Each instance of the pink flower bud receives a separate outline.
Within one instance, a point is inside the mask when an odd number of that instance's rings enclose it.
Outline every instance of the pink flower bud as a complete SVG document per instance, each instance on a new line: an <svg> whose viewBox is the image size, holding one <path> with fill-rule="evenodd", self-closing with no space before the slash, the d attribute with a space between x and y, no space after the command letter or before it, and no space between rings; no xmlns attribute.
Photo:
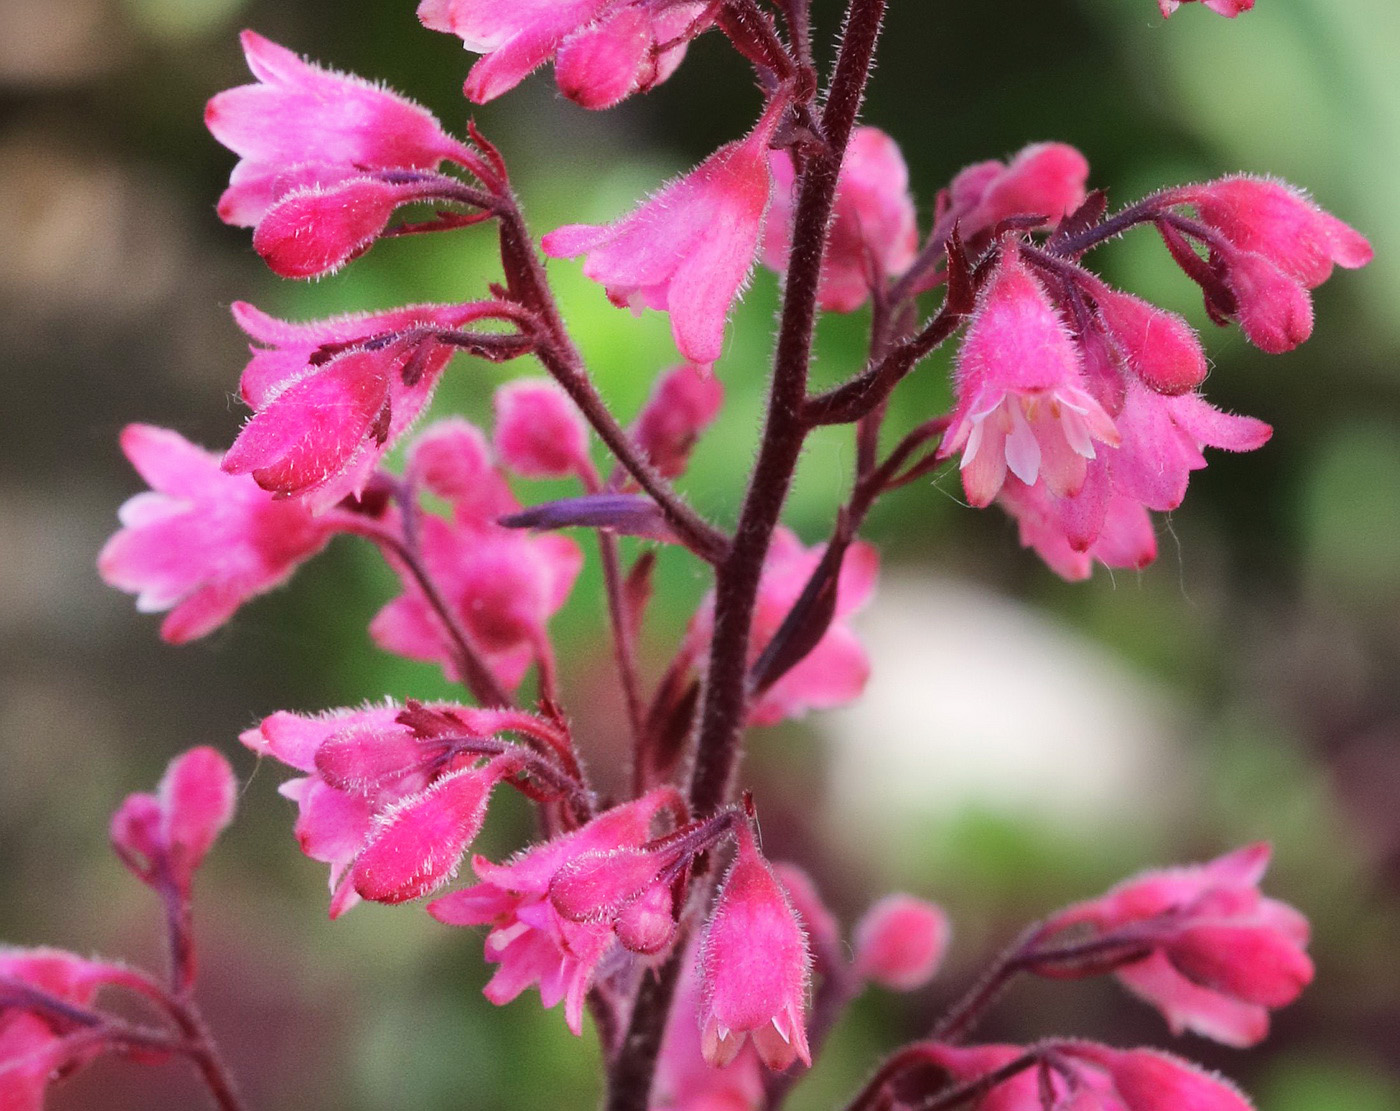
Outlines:
<svg viewBox="0 0 1400 1111"><path fill-rule="evenodd" d="M1152 305L1138 298L1105 289L1094 296L1100 317L1115 342L1127 366L1144 382L1159 393L1174 395L1193 389L1203 381L1207 372L1205 356L1197 335L1182 317Z"/></svg>
<svg viewBox="0 0 1400 1111"><path fill-rule="evenodd" d="M724 880L701 942L703 1001L700 1014L703 1057L713 1066L723 1066L732 1061L749 1038L763 1061L771 1070L783 1070L799 1057L808 1066L811 1062L805 1027L806 996L811 966L805 936L782 888L765 860L759 854L748 825L740 826L736 858Z"/></svg>
<svg viewBox="0 0 1400 1111"><path fill-rule="evenodd" d="M699 437L714 420L723 402L724 390L719 380L704 367L687 363L671 369L660 376L634 427L634 437L654 467L665 477L675 478L684 472L692 449Z"/></svg>
<svg viewBox="0 0 1400 1111"><path fill-rule="evenodd" d="M360 897L384 903L398 903L429 894L451 879L484 820L491 790L503 775L511 774L512 767L499 758L484 767L465 769L443 776L419 794L403 799L378 817L353 868L353 884Z"/></svg>
<svg viewBox="0 0 1400 1111"><path fill-rule="evenodd" d="M1313 327L1313 312L1311 299L1304 285L1286 274L1265 256L1241 250L1228 256L1227 280L1238 301L1240 323L1250 341L1265 352L1277 354L1292 350L1310 337Z"/></svg>
<svg viewBox="0 0 1400 1111"><path fill-rule="evenodd" d="M459 520L491 522L517 509L518 505L503 476L497 469L489 441L481 430L460 417L450 417L432 424L414 439L409 450L408 471L431 492L453 503L454 514Z"/></svg>
<svg viewBox="0 0 1400 1111"><path fill-rule="evenodd" d="M390 184L371 176L350 177L334 184L300 189L286 195L272 206L258 224L253 237L253 247L275 273L287 278L309 278L331 273L368 250L385 229L397 206L415 198L416 187Z"/></svg>
<svg viewBox="0 0 1400 1111"><path fill-rule="evenodd" d="M551 478L586 474L592 470L588 455L586 426L576 407L563 390L550 381L526 380L508 383L497 390L494 398L496 451L507 467L528 478Z"/></svg>
<svg viewBox="0 0 1400 1111"><path fill-rule="evenodd" d="M584 275L603 284L610 299L617 305L668 310L676 346L687 360L709 366L722 355L725 320L751 269L771 191L767 147L786 102L775 98L750 136L721 148L687 176L669 184L629 216L609 226L569 225L550 232L541 243L546 254L557 259L586 255Z"/></svg>
<svg viewBox="0 0 1400 1111"><path fill-rule="evenodd" d="M676 931L676 918L674 900L670 885L657 883L650 886L639 896L622 909L615 922L615 930L622 946L632 952L647 954L658 953L669 944Z"/></svg>
<svg viewBox="0 0 1400 1111"><path fill-rule="evenodd" d="M1104 1089L1108 1098L1103 1105L1107 1109L1121 1107L1129 1111L1252 1111L1251 1105L1234 1087L1220 1077L1171 1054L1151 1049L1117 1050L1091 1042L1075 1042L1066 1047L1066 1056L1087 1087Z"/></svg>
<svg viewBox="0 0 1400 1111"><path fill-rule="evenodd" d="M979 163L962 171L950 184L951 211L946 215L959 219L962 236L969 240L1011 216L1040 215L1052 224L1077 208L1085 199L1089 166L1083 155L1073 147L1061 143L1045 142L1026 146L1005 166L996 162Z"/></svg>
<svg viewBox="0 0 1400 1111"><path fill-rule="evenodd" d="M157 795L163 819L162 830L177 878L187 883L220 833L232 820L236 803L237 781L227 759L212 747L199 747L185 752L171 762L157 789Z"/></svg>
<svg viewBox="0 0 1400 1111"><path fill-rule="evenodd" d="M425 109L379 86L351 76L330 72L304 61L290 51L248 30L241 37L250 69L260 82L219 93L206 106L205 122L216 139L241 157L219 206L220 217L229 223L254 227L281 196L294 189L327 184L367 170L398 168L430 169L461 148Z"/></svg>
<svg viewBox="0 0 1400 1111"><path fill-rule="evenodd" d="M825 311L848 312L857 309L869 298L871 288L903 273L912 263L919 246L914 205L908 190L908 170L896 142L878 128L861 127L853 131L840 173L819 292L821 306ZM763 248L764 263L781 274L786 270L790 252L794 207L795 167L788 151L774 151L771 156L775 186L773 207L766 224Z"/></svg>
<svg viewBox="0 0 1400 1111"><path fill-rule="evenodd" d="M894 894L885 897L871 907L856 926L854 936L856 973L894 990L909 991L919 988L931 980L940 966L948 944L950 928L946 914L935 905L905 894Z"/></svg>
<svg viewBox="0 0 1400 1111"><path fill-rule="evenodd" d="M1215 12L1228 18L1233 18L1252 9L1256 0L1203 0L1203 6ZM1164 18L1168 17L1176 11L1182 3L1188 3L1192 0L1158 0L1160 10Z"/></svg>
<svg viewBox="0 0 1400 1111"><path fill-rule="evenodd" d="M161 625L161 636L170 643L183 643L205 635L224 624L243 603L284 583L300 564L322 550L332 533L298 503L275 500L249 477L223 474L218 457L186 441L179 433L144 425L129 425L121 434L122 451L153 490L131 497L118 512L124 527L108 540L98 557L98 569L105 583L137 595L137 608L144 612L172 611Z"/></svg>
<svg viewBox="0 0 1400 1111"><path fill-rule="evenodd" d="M406 777L423 769L429 758L428 746L418 740L409 728L401 725L386 726L377 723L351 726L327 738L315 751L315 769L326 784L339 791L370 798L402 781Z"/></svg>

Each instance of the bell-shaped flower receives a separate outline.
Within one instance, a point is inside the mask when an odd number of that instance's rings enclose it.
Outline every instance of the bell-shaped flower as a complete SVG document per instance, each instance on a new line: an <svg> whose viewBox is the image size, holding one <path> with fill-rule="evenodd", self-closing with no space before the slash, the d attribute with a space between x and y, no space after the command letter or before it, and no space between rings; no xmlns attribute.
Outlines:
<svg viewBox="0 0 1400 1111"><path fill-rule="evenodd" d="M1252 9L1256 0L1202 0L1203 6L1227 18L1233 18ZM1192 0L1158 0L1159 8L1164 18L1170 16L1184 3L1192 2Z"/></svg>
<svg viewBox="0 0 1400 1111"><path fill-rule="evenodd" d="M464 87L465 95L475 103L485 103L509 91L540 66L555 58L557 85L566 96L587 108L607 108L634 92L645 91L669 77L682 60L688 41L707 27L706 4L700 0L659 5L608 0L420 0L418 18L428 28L459 36L468 50L484 55L471 69Z"/></svg>
<svg viewBox="0 0 1400 1111"><path fill-rule="evenodd" d="M172 760L154 794L132 793L115 812L111 824L111 842L120 859L143 882L161 891L169 886L187 899L193 876L213 842L232 819L236 802L237 781L227 760L216 749L199 746Z"/></svg>
<svg viewBox="0 0 1400 1111"><path fill-rule="evenodd" d="M702 996L700 1015L702 1057L714 1067L732 1063L748 1040L769 1070L782 1071L798 1059L811 1066L805 1019L811 960L804 931L780 882L758 851L750 828L745 822L738 827L736 857L724 879L700 941Z"/></svg>
<svg viewBox="0 0 1400 1111"><path fill-rule="evenodd" d="M874 127L859 127L852 133L839 176L819 288L819 305L826 311L851 312L865 303L872 289L905 272L917 254L918 238L914 203L909 191L908 170L897 143L884 132ZM795 167L789 151L772 151L771 160L775 187L773 205L764 231L763 252L764 263L781 274L787 269L795 207Z"/></svg>
<svg viewBox="0 0 1400 1111"><path fill-rule="evenodd" d="M897 991L911 991L923 986L933 978L941 964L950 939L950 925L946 914L939 906L906 894L891 894L871 906L857 924L854 932L855 972L862 977Z"/></svg>
<svg viewBox="0 0 1400 1111"><path fill-rule="evenodd" d="M1073 906L1051 919L1053 927L1089 926L1097 937L1120 935L1151 949L1150 955L1116 970L1125 986L1160 1010L1175 1033L1189 1030L1232 1046L1254 1045L1268 1033L1268 1010L1291 1003L1312 979L1314 967L1305 952L1309 932L1306 919L1290 905L1260 895L1259 885L1271 855L1268 846L1259 843L1204 864L1148 872L1119 885L1100 898Z"/></svg>
<svg viewBox="0 0 1400 1111"><path fill-rule="evenodd" d="M1018 216L1041 216L1051 225L1079 207L1085 201L1089 164L1082 154L1072 146L1054 141L1027 145L1007 163L994 160L970 165L955 176L945 193L940 196L935 214L937 224L948 227L956 219L963 239L969 243L992 230L1001 221Z"/></svg>
<svg viewBox="0 0 1400 1111"><path fill-rule="evenodd" d="M765 1104L765 1071L752 1045L745 1044L733 1059L723 1066L717 1067L708 1062L702 1054L701 1012L702 994L697 957L693 947L685 954L673 1004L670 1010L659 1053L650 1107L657 1111L756 1111Z"/></svg>
<svg viewBox="0 0 1400 1111"><path fill-rule="evenodd" d="M225 623L244 602L285 582L297 567L322 549L333 531L296 502L276 500L249 477L224 473L219 457L188 442L176 432L145 425L129 425L121 434L121 449L152 490L132 496L118 511L123 528L108 540L98 557L98 572L109 585L137 595L137 607L143 612L171 611L161 625L161 636L170 643L183 643L205 635Z"/></svg>
<svg viewBox="0 0 1400 1111"><path fill-rule="evenodd" d="M962 452L960 466L966 495L973 506L987 506L1001 490L1009 472L1030 488L1042 483L1055 496L1077 493L1102 445L1117 446L1120 436L1111 417L1086 389L1080 352L1039 282L1021 262L1016 251L1008 249L978 303L960 351L956 376L956 404L940 453L944 458Z"/></svg>
<svg viewBox="0 0 1400 1111"><path fill-rule="evenodd" d="M587 854L603 854L638 845L649 839L653 818L670 797L669 791L655 791L640 799L608 810L581 828L527 850L506 864L497 865L477 855L472 867L482 882L436 899L427 907L431 915L445 924L463 926L490 925L484 948L487 961L500 966L483 992L494 1005L505 1005L531 986L538 986L543 1006L550 1008L564 1000L566 1023L574 1034L581 1034L584 1003L601 961L617 949L613 926L608 922L571 920L560 915L548 896L554 876L571 861Z"/></svg>
<svg viewBox="0 0 1400 1111"><path fill-rule="evenodd" d="M693 447L718 414L725 393L721 382L703 367L687 363L670 369L659 377L632 430L633 436L651 463L664 477L675 478L684 473Z"/></svg>
<svg viewBox="0 0 1400 1111"><path fill-rule="evenodd" d="M303 323L277 321L246 304L235 305L235 318L260 345L243 374L239 390L255 411L224 458L223 468L231 474L250 473L259 486L285 496L294 496L315 513L325 510L351 494L357 497L385 454L422 413L456 348L434 340L434 334L497 313L500 308L487 301L454 305L417 305L382 313L356 315Z"/></svg>
<svg viewBox="0 0 1400 1111"><path fill-rule="evenodd" d="M243 32L242 42L248 64L258 82L222 92L210 100L204 118L215 139L241 156L219 205L219 216L231 225L256 226L275 202L294 189L328 185L371 170L436 168L442 160L465 155L460 144L445 134L429 111L390 91L359 78L329 71L307 62L290 51L250 31Z"/></svg>
<svg viewBox="0 0 1400 1111"><path fill-rule="evenodd" d="M603 285L615 305L669 311L676 348L689 361L708 366L722 355L726 318L751 271L772 189L767 148L786 102L780 98L772 101L752 134L719 149L691 173L665 186L632 214L609 226L569 225L547 234L541 242L546 254L559 259L585 255L584 274Z"/></svg>
<svg viewBox="0 0 1400 1111"><path fill-rule="evenodd" d="M588 452L587 427L574 404L559 386L548 380L523 380L504 384L494 395L495 424L494 437L497 454L509 469L527 478L551 478L586 475L593 471Z"/></svg>
<svg viewBox="0 0 1400 1111"><path fill-rule="evenodd" d="M879 566L878 551L871 545L858 541L847 549L837 581L835 606L830 625L809 653L768 688L750 707L750 723L768 726L815 710L835 708L860 696L871 673L868 656L848 620L866 605L873 593ZM826 551L822 544L807 549L791 530L781 526L774 531L759 585L749 646L750 664L756 661L782 627ZM687 633L686 649L698 660L711 640L714 625L713 599L709 597L698 610Z"/></svg>

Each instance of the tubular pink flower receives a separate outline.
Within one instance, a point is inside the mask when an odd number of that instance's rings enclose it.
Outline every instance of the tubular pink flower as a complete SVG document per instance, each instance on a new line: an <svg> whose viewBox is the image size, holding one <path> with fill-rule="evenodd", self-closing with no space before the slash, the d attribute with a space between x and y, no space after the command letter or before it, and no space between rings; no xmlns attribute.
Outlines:
<svg viewBox="0 0 1400 1111"><path fill-rule="evenodd" d="M870 673L870 659L847 620L865 606L874 591L880 557L874 546L858 541L847 551L837 583L837 601L831 625L809 654L776 682L751 706L749 721L756 725L769 725L800 716L814 709L830 709L850 702L862 693ZM774 532L759 586L750 641L750 663L755 662L782 625L826 551L822 544L806 549L792 531L780 525ZM713 599L707 599L693 618L687 636L687 649L698 658L713 635Z"/></svg>
<svg viewBox="0 0 1400 1111"><path fill-rule="evenodd" d="M703 999L700 1010L702 1056L714 1067L730 1064L749 1039L767 1068L780 1072L798 1059L811 1066L805 1023L806 995L810 978L810 958L804 932L779 881L759 853L748 824L739 825L736 857L727 874L700 942Z"/></svg>
<svg viewBox="0 0 1400 1111"><path fill-rule="evenodd" d="M720 381L703 367L687 363L671 369L659 377L632 430L634 438L652 464L665 478L676 478L685 472L691 451L701 435L715 419L723 402L724 390Z"/></svg>
<svg viewBox="0 0 1400 1111"><path fill-rule="evenodd" d="M593 470L588 453L587 427L574 404L559 386L548 380L522 380L504 384L494 395L495 423L494 436L497 453L508 468L527 478L550 478L587 475Z"/></svg>
<svg viewBox="0 0 1400 1111"><path fill-rule="evenodd" d="M1212 11L1229 18L1233 18L1252 9L1256 0L1203 0L1203 5ZM1168 17L1172 14L1184 3L1192 2L1192 0L1158 0L1159 8L1164 18Z"/></svg>
<svg viewBox="0 0 1400 1111"><path fill-rule="evenodd" d="M1105 289L1095 293L1095 303L1102 323L1116 346L1124 365L1143 382L1159 393L1175 395L1184 393L1200 385L1207 373L1205 354L1195 332L1183 318L1140 299L1120 292Z"/></svg>
<svg viewBox="0 0 1400 1111"><path fill-rule="evenodd" d="M852 312L868 300L871 289L907 271L919 249L914 203L908 191L908 169L896 142L877 127L859 127L853 132L840 173L819 290L819 303L825 311ZM773 207L766 224L763 245L763 263L781 274L786 271L791 244L796 173L790 152L774 151L770 156L775 186Z"/></svg>
<svg viewBox="0 0 1400 1111"><path fill-rule="evenodd" d="M1231 1046L1255 1045L1268 1031L1268 1010L1292 1002L1313 977L1313 967L1304 950L1309 936L1306 919L1291 906L1262 896L1257 888L1269 861L1270 847L1258 843L1205 864L1148 872L1124 882L1100 898L1072 906L1051 920L1055 927L1088 925L1099 935L1127 932L1153 947L1151 956L1122 968L1116 973L1125 986L1160 1010L1176 1034L1188 1029Z"/></svg>
<svg viewBox="0 0 1400 1111"><path fill-rule="evenodd" d="M584 1000L602 961L617 949L612 925L605 922L574 922L560 915L548 897L551 881L563 866L585 854L613 852L648 841L653 818L670 798L670 791L660 790L603 813L578 830L533 847L502 866L476 856L472 867L483 882L436 899L427 908L432 917L451 926L490 925L485 944L486 960L500 966L483 992L494 1005L505 1005L531 986L538 986L542 1004L549 1009L564 999L566 1023L575 1035L581 1034Z"/></svg>
<svg viewBox="0 0 1400 1111"><path fill-rule="evenodd" d="M253 238L254 248L276 275L291 278L311 278L334 272L369 249L386 228L397 206L420 198L421 190L414 185L392 184L370 176L350 176L328 185L317 184L291 190L272 205L257 225Z"/></svg>
<svg viewBox="0 0 1400 1111"><path fill-rule="evenodd" d="M1030 488L1042 484L1057 497L1076 493L1084 483L1089 462L1097 457L1096 443L1117 446L1120 434L1099 402L1086 391L1081 357L1065 326L1040 285L1012 249L1007 251L977 306L960 351L956 378L957 402L940 456L962 453L960 466L967 498L976 507L986 506L998 495L1009 472Z"/></svg>
<svg viewBox="0 0 1400 1111"><path fill-rule="evenodd" d="M686 359L708 367L722 355L725 321L751 270L771 192L768 145L787 102L775 98L750 136L719 149L690 174L667 185L629 216L609 226L571 225L554 230L541 240L545 254L559 259L585 255L584 275L604 285L609 298L615 305L669 311L675 345Z"/></svg>
<svg viewBox="0 0 1400 1111"><path fill-rule="evenodd" d="M333 530L316 520L299 503L275 500L248 477L225 474L217 456L189 443L177 433L145 425L131 425L122 431L121 443L124 453L153 490L133 496L118 511L123 528L107 541L98 558L98 571L109 586L138 595L137 606L142 612L171 611L161 626L161 637L172 644L202 637L225 623L244 602L285 582L298 565L323 549Z"/></svg>
<svg viewBox="0 0 1400 1111"><path fill-rule="evenodd" d="M1038 215L1053 224L1076 209L1085 199L1089 165L1083 155L1072 146L1054 141L1027 145L1007 164L994 160L970 165L954 177L946 193L940 195L936 211L937 223L942 224L957 220L964 240L969 242L1012 216Z"/></svg>
<svg viewBox="0 0 1400 1111"><path fill-rule="evenodd" d="M855 968L858 975L897 991L911 991L923 986L933 978L942 962L950 936L950 924L944 911L936 905L906 894L892 894L876 902L858 922L854 930Z"/></svg>
<svg viewBox="0 0 1400 1111"><path fill-rule="evenodd" d="M250 473L259 486L285 496L296 496L312 513L326 510L347 496L358 496L383 456L422 413L456 348L433 339L433 333L499 313L499 306L489 301L454 305L417 305L382 313L355 315L304 323L278 321L243 303L234 306L235 318L254 340L269 346L256 349L240 383L242 395L255 411L222 461L230 474Z"/></svg>
<svg viewBox="0 0 1400 1111"><path fill-rule="evenodd" d="M471 69L463 91L476 104L486 103L515 87L540 66L556 58L556 77L561 93L587 108L607 108L635 92L644 92L669 77L683 58L688 41L708 27L705 2L655 4L644 0L422 0L417 11L420 21L428 28L459 36L468 50L484 55Z"/></svg>
<svg viewBox="0 0 1400 1111"><path fill-rule="evenodd" d="M329 185L372 169L435 169L445 158L462 157L462 146L443 132L437 120L423 108L394 93L359 78L322 69L251 31L244 31L242 41L248 65L259 82L222 92L209 101L204 121L216 139L241 157L217 211L226 222L243 226L256 226L272 206L292 189Z"/></svg>

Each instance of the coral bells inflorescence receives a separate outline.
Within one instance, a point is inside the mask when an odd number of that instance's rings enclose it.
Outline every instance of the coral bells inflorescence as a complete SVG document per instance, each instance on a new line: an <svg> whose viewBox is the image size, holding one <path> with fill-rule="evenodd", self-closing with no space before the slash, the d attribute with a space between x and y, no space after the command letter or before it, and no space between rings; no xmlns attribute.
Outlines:
<svg viewBox="0 0 1400 1111"><path fill-rule="evenodd" d="M524 221L501 153L474 125L458 140L424 109L388 89L322 68L248 31L242 43L256 82L216 95L206 111L210 131L239 157L219 209L279 276L331 275L391 235L497 235L501 266L466 276L460 298L291 323L239 302L233 316L254 343L238 392L252 414L222 458L160 428L129 426L121 446L150 489L129 499L98 566L144 610L169 610L161 635L177 643L209 633L340 535L368 542L398 579L368 628L381 650L435 665L464 690L447 701L390 700L320 713L276 711L241 735L246 747L297 772L284 784L302 852L329 867L332 918L361 902L416 903L444 925L482 928L490 1001L504 1006L531 987L580 1035L590 1014L602 1046L609 1111L745 1111L779 1107L851 1001L868 988L917 991L938 974L951 935L946 911L909 893L876 900L846 940L818 879L761 851L759 816L794 810L748 794L739 776L746 732L858 698L872 666L854 626L875 589L879 555L858 533L877 500L955 462L970 506L999 505L1017 521L1022 541L1065 578L1151 563L1157 549L1151 514L1177 509L1208 448L1251 452L1270 438L1268 424L1217 410L1202 394L1210 361L1189 321L1100 279L1087 260L1100 243L1145 226L1203 294L1206 314L1270 354L1293 349L1313 332L1312 288L1371 257L1367 240L1288 184L1244 175L1164 189L1111 214L1079 150L1051 141L964 168L933 198L926 232L896 140L857 120L884 14L884 0L850 0L830 81L817 75L808 3L749 0L422 0L418 17L478 54L464 89L479 104L502 95L548 62L567 97L598 110L668 79L695 37L713 30L752 65L763 102L737 136L611 225L567 224L539 238ZM1241 1095L1172 1054L1053 1037L1025 1046L968 1044L972 1030L1013 978L1115 976L1182 1030L1243 1047L1264 1037L1270 1009L1292 1002L1312 976L1304 917L1258 890L1269 852L1258 845L1197 866L1148 873L1031 927L923 1039L893 1052L849 1105L851 1110L1244 1111ZM110 832L121 861L166 902L171 981L48 949L0 951L0 1106L37 1109L49 1082L105 1052L193 1062L222 1111L242 1108L195 1007L190 902L194 872L233 811L234 774L217 752L199 748L174 761L157 793L131 796ZM751 477L727 528L676 489L733 383L756 372L724 359L733 310L759 258L779 274L782 299L766 417ZM601 394L552 290L545 259L577 258L616 306L665 311L681 361L635 352L640 409L621 418ZM854 426L853 478L825 538L803 541L780 518L809 434L825 424ZM455 361L474 372L532 358L549 378L515 377L496 388L491 429L450 414L414 432ZM820 392L809 381L817 316L871 307L869 355ZM893 391L959 330L950 408L897 431ZM640 651L663 640L650 608L674 560L709 578L666 663L643 667ZM502 862L471 853L495 800L512 791L536 808L538 837ZM580 581L601 582L607 650L571 640L564 659L550 627ZM162 1022L143 1026L101 1008L109 987L144 995ZM797 782L769 759L766 793ZM1249 10L1250 0L1203 0L1224 16ZM613 674L618 696L585 711ZM449 889L468 857L475 882Z"/></svg>

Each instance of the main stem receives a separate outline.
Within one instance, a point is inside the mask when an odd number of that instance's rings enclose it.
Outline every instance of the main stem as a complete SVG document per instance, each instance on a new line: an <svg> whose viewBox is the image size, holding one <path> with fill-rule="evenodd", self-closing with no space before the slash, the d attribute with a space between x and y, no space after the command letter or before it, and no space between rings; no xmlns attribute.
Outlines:
<svg viewBox="0 0 1400 1111"><path fill-rule="evenodd" d="M693 815L704 818L719 809L729 798L740 753L745 712L749 633L763 564L809 428L804 413L822 262L839 172L864 93L887 0L852 0L821 126L827 147L808 161L795 212L791 255L763 439L731 546L716 568L715 621L689 794ZM617 1065L610 1076L606 1111L646 1111L660 1045L682 961L682 945L659 971L641 983Z"/></svg>

